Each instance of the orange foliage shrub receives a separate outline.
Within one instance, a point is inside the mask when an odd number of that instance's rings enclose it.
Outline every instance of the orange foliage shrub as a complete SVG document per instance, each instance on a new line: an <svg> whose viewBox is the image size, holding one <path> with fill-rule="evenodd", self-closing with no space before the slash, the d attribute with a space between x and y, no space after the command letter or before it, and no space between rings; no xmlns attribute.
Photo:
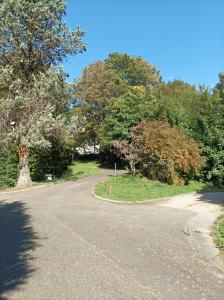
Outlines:
<svg viewBox="0 0 224 300"><path fill-rule="evenodd" d="M179 129L172 127L168 124L162 121L152 121L142 124L140 124L132 129L132 135L141 152L143 169L149 178L167 182L170 184L182 185L187 183L200 168L202 164L202 159L199 146L195 141L189 138Z"/></svg>

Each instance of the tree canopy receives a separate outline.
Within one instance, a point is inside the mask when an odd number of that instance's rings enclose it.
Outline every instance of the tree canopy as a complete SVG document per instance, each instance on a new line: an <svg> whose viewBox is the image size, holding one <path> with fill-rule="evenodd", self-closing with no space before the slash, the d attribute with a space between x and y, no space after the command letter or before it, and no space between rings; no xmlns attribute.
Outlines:
<svg viewBox="0 0 224 300"><path fill-rule="evenodd" d="M1 144L5 143L10 140L14 142L18 147L20 160L20 176L18 182L18 186L28 185L31 184L30 174L28 160L29 149L36 144L44 146L49 145L49 135L58 135L65 125L62 113L66 106L66 100L68 93L65 81L65 76L62 70L58 66L68 54L76 54L85 50L85 44L82 40L83 32L79 29L73 32L66 24L65 20L66 6L63 0L51 0L47 1L39 0L20 0L16 1L8 0L4 0L0 6L0 37L1 41L0 50L0 90L3 91L0 103L0 121L1 125L0 132L1 137L0 140Z"/></svg>
<svg viewBox="0 0 224 300"><path fill-rule="evenodd" d="M71 84L67 84L62 65L67 56L81 53L86 50L86 44L83 39L85 33L79 28L71 30L66 23L66 5L64 0L1 0L0 5L0 153L0 169L10 171L2 180L5 172L0 172L0 183L13 185L19 172L18 186L31 185L31 178L41 180L46 172L52 172L59 175L69 162L69 156L76 146L99 144L101 156L108 158L116 148L116 160L124 159L135 174L135 167L151 176L174 183L183 183L192 177L205 181L209 180L224 186L224 134L223 130L224 96L224 71L218 74L219 80L212 90L202 85L194 86L179 79L164 83L158 69L149 62L138 56L115 52L108 55L106 59L92 63L83 70L82 75ZM158 169L144 168L144 164L151 161L152 156L156 158ZM172 157L172 170L162 166L160 158L170 162L168 156ZM143 152L139 152L140 136L144 136L145 142L141 147ZM137 132L133 128L143 130ZM19 170L15 167L19 163Z"/></svg>
<svg viewBox="0 0 224 300"><path fill-rule="evenodd" d="M116 52L109 55L105 61L107 65L114 69L121 79L125 81L131 86L137 86L137 85L150 87L155 86L159 84L161 80L159 71L152 65L146 61L145 61L139 56L131 56L125 53L120 53Z"/></svg>

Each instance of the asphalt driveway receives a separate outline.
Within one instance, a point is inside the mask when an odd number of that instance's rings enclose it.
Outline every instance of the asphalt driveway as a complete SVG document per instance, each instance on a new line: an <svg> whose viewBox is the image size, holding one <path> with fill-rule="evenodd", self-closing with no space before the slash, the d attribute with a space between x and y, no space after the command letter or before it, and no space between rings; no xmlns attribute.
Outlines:
<svg viewBox="0 0 224 300"><path fill-rule="evenodd" d="M1 294L0 299L21 300L29 300L116 299L189 299L194 300L201 299L224 299L224 282L221 271L205 259L200 249L195 242L196 237L186 229L186 223L192 229L196 221L204 225L199 216L205 217L201 212L214 213L218 208L218 203L223 201L224 194L201 195L192 200L192 196L177 197L169 201L152 204L132 205L114 204L101 201L92 196L91 189L97 182L110 175L110 171L106 171L101 175L86 178L76 182L69 182L24 192L0 195L0 290ZM215 256L210 253L212 262Z"/></svg>

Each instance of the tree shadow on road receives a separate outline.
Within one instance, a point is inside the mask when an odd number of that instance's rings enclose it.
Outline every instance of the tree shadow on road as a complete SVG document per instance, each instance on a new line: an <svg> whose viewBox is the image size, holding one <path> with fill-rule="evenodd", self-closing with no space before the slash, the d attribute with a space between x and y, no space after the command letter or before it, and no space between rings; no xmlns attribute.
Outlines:
<svg viewBox="0 0 224 300"><path fill-rule="evenodd" d="M26 282L26 281L34 271L34 268L30 264L33 259L32 252L37 245L37 235L34 231L31 224L31 219L27 211L27 206L23 203L18 201L12 203L0 202L0 299L4 299L3 294L6 292L13 291Z"/></svg>
<svg viewBox="0 0 224 300"><path fill-rule="evenodd" d="M199 201L206 202L206 203L210 203L218 205L224 205L224 192L198 192L198 193L200 196Z"/></svg>

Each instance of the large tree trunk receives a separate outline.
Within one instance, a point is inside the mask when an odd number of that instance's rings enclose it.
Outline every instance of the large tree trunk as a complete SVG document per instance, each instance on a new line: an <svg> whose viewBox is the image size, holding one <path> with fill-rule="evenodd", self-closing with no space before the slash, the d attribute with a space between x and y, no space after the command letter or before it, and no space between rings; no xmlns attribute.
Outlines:
<svg viewBox="0 0 224 300"><path fill-rule="evenodd" d="M32 185L32 181L30 176L30 172L28 160L28 151L27 147L23 145L20 145L18 146L19 150L19 162L20 172L19 177L17 183L17 187L20 188L27 187Z"/></svg>

